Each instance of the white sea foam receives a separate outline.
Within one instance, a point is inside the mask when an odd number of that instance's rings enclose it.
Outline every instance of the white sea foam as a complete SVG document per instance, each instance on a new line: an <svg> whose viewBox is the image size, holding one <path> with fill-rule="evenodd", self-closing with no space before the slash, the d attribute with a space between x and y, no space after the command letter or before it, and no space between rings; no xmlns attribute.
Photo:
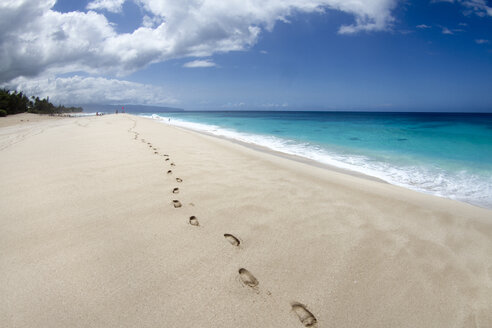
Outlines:
<svg viewBox="0 0 492 328"><path fill-rule="evenodd" d="M363 155L349 154L343 154L331 151L318 145L266 135L251 134L224 128L214 125L190 122L179 119L166 117L154 114L146 116L161 122L218 136L268 148L272 150L313 160L325 164L361 173L381 179L389 183L426 193L462 201L483 207L492 208L492 178L480 176L466 171L450 172L438 167L420 165L404 166L377 160Z"/></svg>

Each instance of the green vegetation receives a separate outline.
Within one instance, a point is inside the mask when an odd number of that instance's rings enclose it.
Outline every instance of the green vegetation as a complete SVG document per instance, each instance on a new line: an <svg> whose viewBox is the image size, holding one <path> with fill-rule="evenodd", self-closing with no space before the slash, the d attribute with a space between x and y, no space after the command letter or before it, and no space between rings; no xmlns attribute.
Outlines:
<svg viewBox="0 0 492 328"><path fill-rule="evenodd" d="M49 102L49 97L45 99L39 99L39 97L29 99L28 97L21 92L6 90L8 89L0 89L0 116L4 116L8 115L21 113L25 112L41 114L52 114L67 113L82 112L82 107L74 107L56 106Z"/></svg>

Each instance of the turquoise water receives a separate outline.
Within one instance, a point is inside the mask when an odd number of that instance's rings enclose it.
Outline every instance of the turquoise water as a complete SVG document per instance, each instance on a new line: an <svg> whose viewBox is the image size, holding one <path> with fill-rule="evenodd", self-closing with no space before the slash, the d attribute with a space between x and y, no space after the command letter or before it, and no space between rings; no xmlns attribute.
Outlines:
<svg viewBox="0 0 492 328"><path fill-rule="evenodd" d="M319 162L357 171L380 178L390 183L432 194L464 201L483 207L492 208L492 114L406 113L358 113L334 112L242 112L185 112L160 114L140 113L168 123L173 124L225 137L263 146L279 151L312 159Z"/></svg>

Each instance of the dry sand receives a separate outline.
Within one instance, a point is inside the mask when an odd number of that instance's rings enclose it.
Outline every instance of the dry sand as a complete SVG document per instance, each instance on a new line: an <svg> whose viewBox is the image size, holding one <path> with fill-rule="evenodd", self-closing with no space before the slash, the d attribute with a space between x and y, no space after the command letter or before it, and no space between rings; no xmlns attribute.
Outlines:
<svg viewBox="0 0 492 328"><path fill-rule="evenodd" d="M148 119L126 115L110 115L101 117L38 119L20 123L20 116L0 120L0 322L2 327L303 327L303 323L326 327L492 327L492 211L317 167L251 149L231 142L165 125Z"/></svg>

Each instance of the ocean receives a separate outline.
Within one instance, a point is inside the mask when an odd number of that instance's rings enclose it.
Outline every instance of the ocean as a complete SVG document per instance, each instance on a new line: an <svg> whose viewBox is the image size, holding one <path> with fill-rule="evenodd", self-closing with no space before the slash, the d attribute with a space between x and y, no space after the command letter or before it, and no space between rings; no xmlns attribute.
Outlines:
<svg viewBox="0 0 492 328"><path fill-rule="evenodd" d="M492 208L492 114L418 113L321 112L281 112L235 111L221 112L138 113L139 115L151 117L164 123L175 125L251 144L262 146L277 151L310 159L322 163L358 172L379 178L390 183L426 193L458 200L486 208Z"/></svg>

